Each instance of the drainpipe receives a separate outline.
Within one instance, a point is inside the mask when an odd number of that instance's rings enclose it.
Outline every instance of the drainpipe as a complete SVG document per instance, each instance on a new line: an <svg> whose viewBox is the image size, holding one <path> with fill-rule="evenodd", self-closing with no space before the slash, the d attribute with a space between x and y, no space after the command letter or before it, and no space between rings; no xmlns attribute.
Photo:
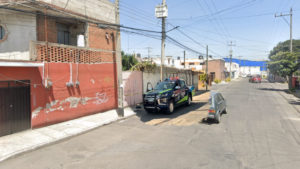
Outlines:
<svg viewBox="0 0 300 169"><path fill-rule="evenodd" d="M47 75L46 80L44 77L45 81L45 85L43 86L47 87L45 88L52 87L48 85L49 77L49 62L50 58L49 60L48 49L48 34L47 30L48 31L47 16L47 9L45 8L44 24L45 39L46 43L46 59L48 64L47 65ZM44 69L43 71L45 71Z"/></svg>
<svg viewBox="0 0 300 169"><path fill-rule="evenodd" d="M42 76L42 83L45 87L45 62L43 62Z"/></svg>
<svg viewBox="0 0 300 169"><path fill-rule="evenodd" d="M72 63L69 63L70 73L69 83L68 81L66 84L66 86L69 87L73 87L74 86L73 81L73 76Z"/></svg>
<svg viewBox="0 0 300 169"><path fill-rule="evenodd" d="M76 66L77 66L76 71L76 79L75 84L77 88L78 88L80 84L79 79L79 60L80 54L79 52L79 56L76 57L76 63L77 61Z"/></svg>

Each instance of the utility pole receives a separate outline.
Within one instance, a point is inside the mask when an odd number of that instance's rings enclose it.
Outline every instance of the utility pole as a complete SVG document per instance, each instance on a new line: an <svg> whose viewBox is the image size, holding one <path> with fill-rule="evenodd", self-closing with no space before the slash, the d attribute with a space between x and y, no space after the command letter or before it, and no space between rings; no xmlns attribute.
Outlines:
<svg viewBox="0 0 300 169"><path fill-rule="evenodd" d="M230 73L229 77L231 80L232 72L232 68L231 70L232 64L232 52L233 54L232 46L235 46L232 41L227 45L230 46L230 50L229 54L230 58Z"/></svg>
<svg viewBox="0 0 300 169"><path fill-rule="evenodd" d="M161 49L161 61L160 80L163 81L163 71L164 67L165 53L165 41L166 37L165 24L165 20L168 15L168 11L166 3L166 0L163 0L161 5L156 6L155 10L155 14L157 18L161 18L162 20L162 32Z"/></svg>
<svg viewBox="0 0 300 169"><path fill-rule="evenodd" d="M122 64L121 59L122 61L121 50L121 40L120 31L120 27L117 27L116 36L116 56L117 76L118 100L118 115L122 117L124 116L123 103L123 94L122 69ZM120 21L119 4L119 0L115 0L115 14L116 24L119 25L120 25Z"/></svg>
<svg viewBox="0 0 300 169"><path fill-rule="evenodd" d="M165 54L165 34L166 36L165 27L165 18L167 17L162 17L162 34L161 49L161 81L163 81L163 70L164 66ZM166 6L166 0L163 0L162 6L164 6L162 7Z"/></svg>
<svg viewBox="0 0 300 169"><path fill-rule="evenodd" d="M293 50L293 41L292 37L293 39L292 34L292 26L293 22L292 24L293 19L292 21L293 13L293 11L291 7L290 12L290 51L292 54Z"/></svg>
<svg viewBox="0 0 300 169"><path fill-rule="evenodd" d="M186 64L185 66L186 62L186 51L184 51L184 68L186 68Z"/></svg>
<svg viewBox="0 0 300 169"><path fill-rule="evenodd" d="M205 70L206 76L206 92L208 89L208 80L209 82L208 77L209 77L208 74L208 44L206 47L206 72Z"/></svg>
<svg viewBox="0 0 300 169"><path fill-rule="evenodd" d="M282 14L282 13L279 15L275 14L275 18L278 17L282 17L286 23L290 26L290 51L292 54L293 50L293 42L292 31L293 33L292 29L293 19L292 20L293 14L293 10L291 7L290 12L289 14ZM290 16L290 22L288 22L285 18L285 16Z"/></svg>

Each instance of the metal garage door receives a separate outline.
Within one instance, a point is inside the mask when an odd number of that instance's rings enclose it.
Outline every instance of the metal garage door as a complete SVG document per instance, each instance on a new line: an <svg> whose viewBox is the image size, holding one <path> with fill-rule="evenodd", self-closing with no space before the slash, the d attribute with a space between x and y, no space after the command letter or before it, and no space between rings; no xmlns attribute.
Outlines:
<svg viewBox="0 0 300 169"><path fill-rule="evenodd" d="M19 82L11 81L0 81L0 136L2 136L14 133L31 128L31 117L30 96L30 81L17 81Z"/></svg>

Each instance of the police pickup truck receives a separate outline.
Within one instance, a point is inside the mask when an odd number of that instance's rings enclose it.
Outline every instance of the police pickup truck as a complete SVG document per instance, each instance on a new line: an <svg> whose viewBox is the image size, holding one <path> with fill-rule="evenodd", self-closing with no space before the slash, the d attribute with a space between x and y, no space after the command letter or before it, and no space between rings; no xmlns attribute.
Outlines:
<svg viewBox="0 0 300 169"><path fill-rule="evenodd" d="M169 79L166 79L165 81L158 83L154 89L147 89L147 93L143 95L143 101L144 109L148 112L166 111L168 114L172 114L174 112L174 108L181 105L190 105L192 100L192 98L195 92L193 87L188 87L185 82L185 81L178 78L173 78Z"/></svg>

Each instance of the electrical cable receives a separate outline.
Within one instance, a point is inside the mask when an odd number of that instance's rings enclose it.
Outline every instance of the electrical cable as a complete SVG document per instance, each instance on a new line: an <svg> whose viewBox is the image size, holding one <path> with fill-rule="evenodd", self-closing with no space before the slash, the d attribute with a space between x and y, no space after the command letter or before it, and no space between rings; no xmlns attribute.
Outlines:
<svg viewBox="0 0 300 169"><path fill-rule="evenodd" d="M190 36L186 34L186 33L181 30L180 29L179 27L178 29L175 29L178 31L189 39L192 40L192 41L205 49L206 49L206 46L200 43ZM223 57L221 55L209 49L210 52L221 57ZM167 23L169 24L174 27L174 25L170 24L171 23Z"/></svg>

